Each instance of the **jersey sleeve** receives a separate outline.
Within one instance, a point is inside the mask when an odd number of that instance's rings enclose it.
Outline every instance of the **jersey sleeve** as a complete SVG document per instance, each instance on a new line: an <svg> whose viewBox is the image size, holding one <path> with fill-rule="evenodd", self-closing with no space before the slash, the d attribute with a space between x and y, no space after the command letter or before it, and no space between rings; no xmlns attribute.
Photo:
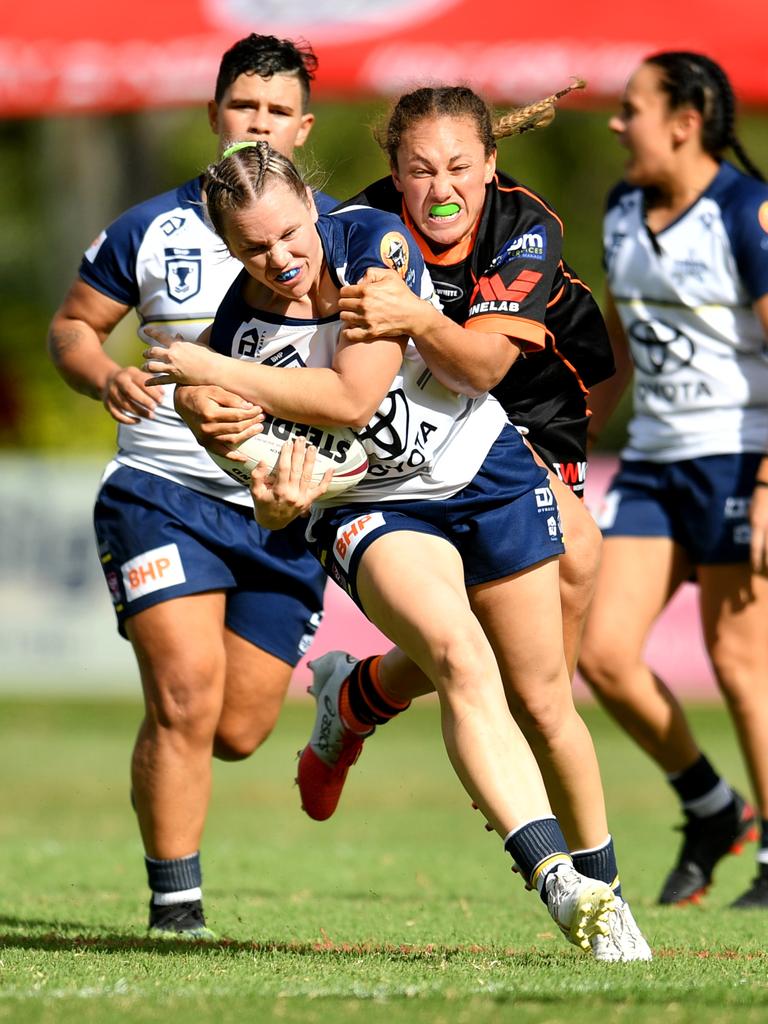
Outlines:
<svg viewBox="0 0 768 1024"><path fill-rule="evenodd" d="M142 225L136 216L129 211L115 221L97 237L84 254L79 269L79 276L86 283L115 301L130 307L138 305L140 298L136 270L138 249L143 235Z"/></svg>
<svg viewBox="0 0 768 1024"><path fill-rule="evenodd" d="M562 255L562 224L552 211L533 198L522 205L514 224L514 232L503 242L487 268L476 280L464 326L468 329L507 335L519 342L529 351L538 351L546 346L548 334L544 321Z"/></svg>
<svg viewBox="0 0 768 1024"><path fill-rule="evenodd" d="M357 218L351 223L347 239L347 263L344 276L349 284L358 283L371 266L395 270L410 289L421 298L433 300L434 290L422 256L415 241L398 217L372 210L357 208Z"/></svg>
<svg viewBox="0 0 768 1024"><path fill-rule="evenodd" d="M741 201L728 210L724 210L724 217L740 276L753 302L768 293L768 188L755 181L755 186L742 194Z"/></svg>

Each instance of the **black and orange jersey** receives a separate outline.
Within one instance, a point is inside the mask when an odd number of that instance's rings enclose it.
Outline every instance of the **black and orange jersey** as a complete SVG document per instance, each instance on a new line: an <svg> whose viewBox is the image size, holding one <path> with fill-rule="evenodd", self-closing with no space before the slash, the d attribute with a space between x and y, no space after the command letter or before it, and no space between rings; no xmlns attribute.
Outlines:
<svg viewBox="0 0 768 1024"><path fill-rule="evenodd" d="M348 201L398 213L410 228L421 249L446 315L468 329L504 334L520 343L524 350L502 381L492 390L515 425L526 428L531 441L551 463L562 453L573 459L586 448L587 388L612 375L615 366L603 318L589 289L562 259L563 224L555 212L538 194L500 172L488 186L482 215L473 236L446 250L436 252L415 227L391 178L381 179Z"/></svg>

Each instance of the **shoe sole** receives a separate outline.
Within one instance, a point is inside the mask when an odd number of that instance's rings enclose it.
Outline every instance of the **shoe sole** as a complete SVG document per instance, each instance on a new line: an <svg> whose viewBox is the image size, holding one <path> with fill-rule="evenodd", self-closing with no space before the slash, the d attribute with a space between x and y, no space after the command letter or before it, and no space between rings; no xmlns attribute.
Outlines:
<svg viewBox="0 0 768 1024"><path fill-rule="evenodd" d="M570 941L587 952L592 952L591 939L598 935L609 935L608 914L616 908L616 896L603 882L586 888L579 896L573 922L568 931Z"/></svg>
<svg viewBox="0 0 768 1024"><path fill-rule="evenodd" d="M147 934L148 939L163 941L201 942L212 941L217 941L218 937L214 932L207 928L190 930L177 931L165 929L149 928Z"/></svg>
<svg viewBox="0 0 768 1024"><path fill-rule="evenodd" d="M748 824L743 833L735 839L731 846L721 859L729 855L739 856L743 853L747 843L756 842L759 838L759 832L754 815L754 810L749 806L751 817L747 819ZM696 906L701 905L702 899L707 893L711 887L711 881L690 895L678 900L659 901L659 905L666 906L680 907L689 905Z"/></svg>

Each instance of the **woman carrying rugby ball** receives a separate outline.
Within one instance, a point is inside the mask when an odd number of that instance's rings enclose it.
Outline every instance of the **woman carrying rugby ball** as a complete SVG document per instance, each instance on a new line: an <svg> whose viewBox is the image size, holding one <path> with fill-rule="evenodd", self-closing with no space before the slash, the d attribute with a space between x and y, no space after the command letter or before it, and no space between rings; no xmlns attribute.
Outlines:
<svg viewBox="0 0 768 1024"><path fill-rule="evenodd" d="M211 349L179 341L149 349L144 369L160 383L219 384L284 419L358 428L372 464L367 478L350 493L316 501L308 529L309 542L329 575L346 586L366 615L423 670L439 694L446 750L463 785L496 831L529 885L539 892L553 918L572 942L602 961L649 959L651 955L626 903L606 883L576 872L532 750L510 712L494 650L506 646L524 688L570 689L562 645L550 641L561 634L557 556L562 550L556 505L544 469L538 466L496 400L483 391L468 397L431 374L415 345L400 332L362 345L345 336L339 316L339 289L358 282L370 268L394 268L413 294L428 299L432 286L415 242L395 216L360 207L319 218L309 193L290 162L262 142L236 149L209 171L206 189L210 219L244 268L220 307L209 337ZM580 768L595 775L598 802L603 800L591 739L578 718Z"/></svg>

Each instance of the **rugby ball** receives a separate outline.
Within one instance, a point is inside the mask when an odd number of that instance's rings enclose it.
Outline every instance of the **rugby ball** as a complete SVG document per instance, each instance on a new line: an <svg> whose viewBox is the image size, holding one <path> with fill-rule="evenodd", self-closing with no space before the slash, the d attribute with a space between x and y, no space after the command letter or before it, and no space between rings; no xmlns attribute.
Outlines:
<svg viewBox="0 0 768 1024"><path fill-rule="evenodd" d="M348 428L306 425L266 416L262 432L248 439L233 449L246 457L246 462L233 461L214 452L208 452L218 466L237 482L249 487L252 470L262 461L271 469L276 465L281 448L288 441L301 436L318 448L313 475L313 482L319 482L329 468L333 470L333 477L323 497L330 497L341 493L353 487L362 480L368 470L368 459L366 451L353 430Z"/></svg>

